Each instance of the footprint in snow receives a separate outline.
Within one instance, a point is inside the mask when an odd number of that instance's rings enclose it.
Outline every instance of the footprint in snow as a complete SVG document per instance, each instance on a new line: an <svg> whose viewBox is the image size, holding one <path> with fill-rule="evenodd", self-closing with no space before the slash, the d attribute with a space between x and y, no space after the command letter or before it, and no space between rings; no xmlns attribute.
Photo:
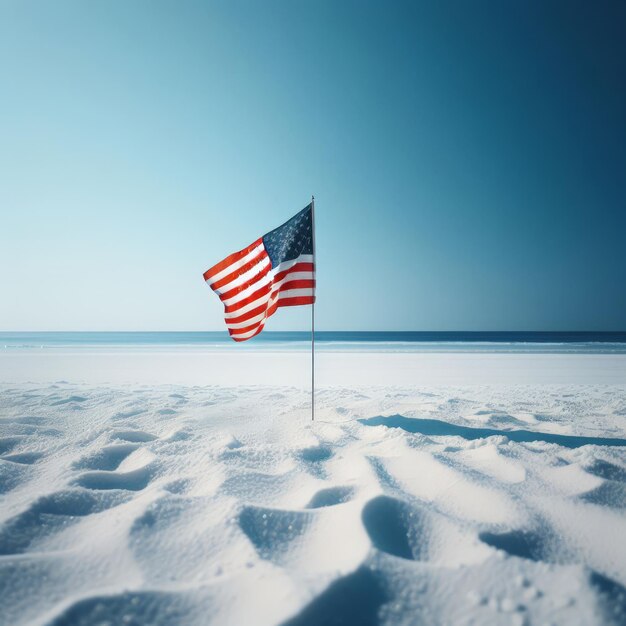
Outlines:
<svg viewBox="0 0 626 626"><path fill-rule="evenodd" d="M4 460L24 465L30 465L35 463L44 456L42 452L21 452L23 453L18 453L4 456L0 457Z"/></svg>
<svg viewBox="0 0 626 626"><path fill-rule="evenodd" d="M601 485L589 492L583 494L579 497L582 501L597 505L609 507L616 509L626 509L626 484L619 482L608 480Z"/></svg>
<svg viewBox="0 0 626 626"><path fill-rule="evenodd" d="M326 473L324 467L324 463L333 456L332 448L323 445L319 445L300 450L297 454L298 457L308 465L309 472L315 476L321 477L325 477Z"/></svg>
<svg viewBox="0 0 626 626"><path fill-rule="evenodd" d="M122 421L142 414L148 411L145 409L134 409L136 410L131 410L119 412L112 416L112 421Z"/></svg>
<svg viewBox="0 0 626 626"><path fill-rule="evenodd" d="M125 431L115 431L111 434L111 438L114 439L135 443L147 442L156 440L158 438L152 434L145 431L137 430L127 430Z"/></svg>
<svg viewBox="0 0 626 626"><path fill-rule="evenodd" d="M119 489L131 491L139 491L145 488L153 478L156 466L153 460L153 455L147 450L141 450L140 442L152 440L152 436L142 431L120 431L112 435L118 439L127 442L111 444L84 456L74 463L74 469L89 469L94 471L86 472L76 477L73 483L92 490L112 490ZM127 465L125 471L116 471L125 460L136 452L139 456L132 456L135 462L131 470Z"/></svg>
<svg viewBox="0 0 626 626"><path fill-rule="evenodd" d="M614 464L597 458L591 465L586 468L586 471L594 475L604 479L624 483L626 483L626 469Z"/></svg>
<svg viewBox="0 0 626 626"><path fill-rule="evenodd" d="M0 530L0 555L20 554L24 552L36 541L42 540L63 529L80 518L99 512L117 505L124 501L123 496L112 494L100 494L76 489L61 491L43 496L31 503L26 510L6 521Z"/></svg>
<svg viewBox="0 0 626 626"><path fill-rule="evenodd" d="M353 487L343 486L337 486L323 489L314 494L310 501L305 508L313 509L334 506L350 501L353 497L354 491Z"/></svg>
<svg viewBox="0 0 626 626"><path fill-rule="evenodd" d="M570 558L563 557L570 552L565 549L563 536L545 521L537 528L517 529L501 532L481 532L478 537L482 542L509 555L538 562L551 563L563 563L575 559L574 554L570 554Z"/></svg>
<svg viewBox="0 0 626 626"><path fill-rule="evenodd" d="M280 564L285 562L289 553L291 544L305 533L312 521L314 515L310 512L273 509L251 506L246 506L241 511L238 517L239 526L254 546L257 552L261 558Z"/></svg>
<svg viewBox="0 0 626 626"><path fill-rule="evenodd" d="M23 442L24 437L20 436L14 437L8 437L0 438L0 454L4 454L9 452L15 448L22 440Z"/></svg>
<svg viewBox="0 0 626 626"><path fill-rule="evenodd" d="M147 591L127 591L111 595L93 596L75 601L50 622L49 626L90 626L94 624L127 624L132 625L149 624L176 624L203 623L198 614L197 597L183 592Z"/></svg>
<svg viewBox="0 0 626 626"><path fill-rule="evenodd" d="M365 528L374 546L381 551L407 560L426 560L428 556L428 525L425 516L405 502L389 496L383 495L374 498L367 502L362 512L362 520Z"/></svg>
<svg viewBox="0 0 626 626"><path fill-rule="evenodd" d="M119 489L131 491L139 491L147 487L153 477L154 472L151 464L127 472L99 471L87 472L77 477L73 483L92 490L110 490Z"/></svg>
<svg viewBox="0 0 626 626"><path fill-rule="evenodd" d="M380 607L390 599L383 583L374 572L364 565L354 572L335 581L295 616L283 623L283 626L308 626L314 624L357 624L361 626L376 626L380 624L379 615Z"/></svg>
<svg viewBox="0 0 626 626"><path fill-rule="evenodd" d="M320 463L329 459L330 459L333 453L329 447L325 446L315 446L306 448L299 451L298 456L303 460L309 463Z"/></svg>
<svg viewBox="0 0 626 626"><path fill-rule="evenodd" d="M140 447L136 444L128 443L117 444L106 446L99 450L91 454L85 456L75 462L72 466L76 469L107 470L114 470L134 451Z"/></svg>

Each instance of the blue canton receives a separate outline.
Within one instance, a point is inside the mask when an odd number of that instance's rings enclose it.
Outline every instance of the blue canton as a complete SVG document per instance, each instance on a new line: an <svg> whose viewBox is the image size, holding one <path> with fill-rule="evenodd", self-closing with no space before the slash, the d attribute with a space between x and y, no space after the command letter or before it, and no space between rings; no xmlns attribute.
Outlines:
<svg viewBox="0 0 626 626"><path fill-rule="evenodd" d="M263 236L263 243L273 268L286 261L292 260L303 254L313 255L312 209L310 204L284 224Z"/></svg>

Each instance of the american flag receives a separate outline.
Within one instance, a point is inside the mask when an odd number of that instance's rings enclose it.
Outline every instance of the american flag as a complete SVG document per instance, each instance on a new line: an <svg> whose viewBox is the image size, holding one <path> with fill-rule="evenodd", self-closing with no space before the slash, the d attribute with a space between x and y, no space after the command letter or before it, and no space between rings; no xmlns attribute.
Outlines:
<svg viewBox="0 0 626 626"><path fill-rule="evenodd" d="M261 237L245 248L228 256L204 273L204 280L217 294L224 305L226 325L231 336L235 341L246 341L262 331L268 318L275 313L278 307L313 304L315 300L315 286L313 202L284 224Z"/></svg>

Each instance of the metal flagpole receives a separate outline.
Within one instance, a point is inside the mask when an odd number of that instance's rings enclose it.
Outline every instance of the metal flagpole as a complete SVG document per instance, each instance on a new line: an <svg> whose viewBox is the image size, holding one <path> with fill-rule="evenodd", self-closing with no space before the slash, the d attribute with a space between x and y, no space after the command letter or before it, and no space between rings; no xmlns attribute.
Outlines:
<svg viewBox="0 0 626 626"><path fill-rule="evenodd" d="M315 404L315 397L314 393L315 385L315 327L314 318L315 296L314 297L311 310L311 418L314 422ZM312 194L311 210L312 220L312 241L313 261L316 265L315 250L315 200Z"/></svg>

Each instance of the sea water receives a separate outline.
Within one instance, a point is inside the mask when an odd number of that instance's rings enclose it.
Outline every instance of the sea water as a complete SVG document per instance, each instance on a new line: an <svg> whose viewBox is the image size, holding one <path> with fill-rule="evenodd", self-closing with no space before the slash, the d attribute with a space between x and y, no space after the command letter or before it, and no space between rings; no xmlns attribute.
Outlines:
<svg viewBox="0 0 626 626"><path fill-rule="evenodd" d="M316 349L322 351L367 350L425 352L481 352L626 354L626 332L591 332L477 331L317 331L315 335ZM132 349L143 351L157 346L161 349L193 348L227 350L310 350L311 333L298 331L280 332L265 331L248 341L239 343L233 342L226 331L210 332L130 332L0 332L0 349L14 351L18 350L91 349Z"/></svg>

